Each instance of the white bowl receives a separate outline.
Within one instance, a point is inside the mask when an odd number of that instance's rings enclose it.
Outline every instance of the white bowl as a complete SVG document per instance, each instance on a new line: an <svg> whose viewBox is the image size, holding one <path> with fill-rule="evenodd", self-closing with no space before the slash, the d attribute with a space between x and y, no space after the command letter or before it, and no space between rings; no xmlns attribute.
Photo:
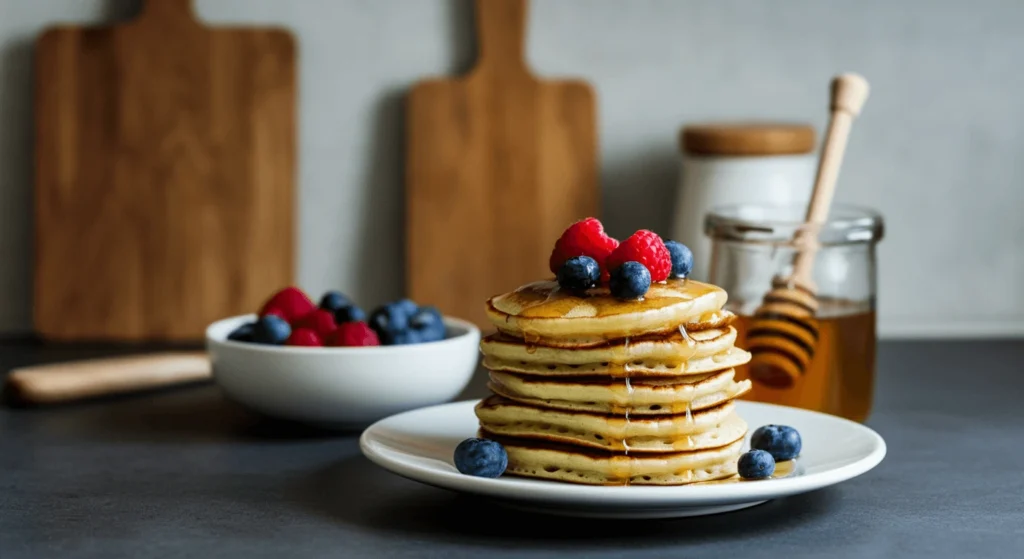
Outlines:
<svg viewBox="0 0 1024 559"><path fill-rule="evenodd" d="M480 330L467 321L445 317L446 337L443 341L395 346L338 348L334 347L288 347L229 341L226 337L238 326L256 319L256 315L244 315L221 320L210 325L206 332L206 343L212 364L213 377L229 398L254 410L274 417L335 428L358 428L389 415L416 408L451 401L466 387L476 368L479 352Z"/></svg>

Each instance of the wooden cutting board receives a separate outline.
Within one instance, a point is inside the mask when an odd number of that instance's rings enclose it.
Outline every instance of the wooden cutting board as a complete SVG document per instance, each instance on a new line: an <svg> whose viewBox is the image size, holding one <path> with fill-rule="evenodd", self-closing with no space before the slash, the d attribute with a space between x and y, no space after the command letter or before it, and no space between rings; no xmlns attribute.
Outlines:
<svg viewBox="0 0 1024 559"><path fill-rule="evenodd" d="M485 325L484 302L490 296L551 275L547 260L556 239L570 222L599 212L595 94L586 82L541 80L531 74L524 59L524 34L527 17L526 0L477 0L475 5L479 52L476 66L464 78L427 80L416 85L408 97L406 173L407 219L407 279L409 295L418 302L436 304L443 312Z"/></svg>
<svg viewBox="0 0 1024 559"><path fill-rule="evenodd" d="M64 340L200 340L206 324L223 316L253 311L270 292L292 282L294 274L295 76L295 43L287 32L272 29L208 28L194 18L189 0L146 0L140 17L124 24L98 28L59 27L44 32L37 44L35 96L36 140L34 315L36 331L45 338Z"/></svg>

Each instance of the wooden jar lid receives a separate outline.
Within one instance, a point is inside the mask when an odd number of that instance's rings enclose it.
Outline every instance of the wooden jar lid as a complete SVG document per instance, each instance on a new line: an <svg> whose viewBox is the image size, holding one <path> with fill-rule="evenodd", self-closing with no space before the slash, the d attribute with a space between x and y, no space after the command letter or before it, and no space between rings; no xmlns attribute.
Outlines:
<svg viewBox="0 0 1024 559"><path fill-rule="evenodd" d="M680 146L685 153L697 155L740 156L757 156L799 154L811 153L814 149L816 138L815 130L811 125L763 122L764 123L710 123L685 126L680 133Z"/></svg>

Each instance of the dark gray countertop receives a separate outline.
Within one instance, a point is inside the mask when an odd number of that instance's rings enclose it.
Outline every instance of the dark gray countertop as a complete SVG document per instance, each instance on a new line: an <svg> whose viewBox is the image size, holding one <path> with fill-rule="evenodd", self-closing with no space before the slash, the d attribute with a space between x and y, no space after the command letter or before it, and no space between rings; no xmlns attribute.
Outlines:
<svg viewBox="0 0 1024 559"><path fill-rule="evenodd" d="M23 410L0 409L0 555L3 559L57 557L446 557L563 557L569 554L600 557L1021 557L1024 545L1024 342L934 342L882 343L875 411L869 422L888 442L888 456L875 471L838 486L729 514L691 519L647 521L575 520L507 511L486 502L410 482L378 468L359 455L356 435L324 433L256 417L226 402L212 385L56 408ZM113 353L109 350L0 344L0 371L21 365ZM479 378L467 392L467 398L484 392Z"/></svg>

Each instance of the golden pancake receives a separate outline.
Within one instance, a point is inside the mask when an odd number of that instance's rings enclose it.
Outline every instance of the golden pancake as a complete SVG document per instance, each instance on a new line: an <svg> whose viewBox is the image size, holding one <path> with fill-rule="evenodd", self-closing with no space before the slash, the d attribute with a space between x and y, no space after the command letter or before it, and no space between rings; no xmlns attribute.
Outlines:
<svg viewBox="0 0 1024 559"><path fill-rule="evenodd" d="M720 311L728 298L725 291L716 286L691 280L670 279L663 283L652 284L646 295L641 300L621 300L611 296L606 286L592 288L582 295L560 289L556 281L544 281L527 284L512 292L493 297L487 302L487 316L499 331L533 344L562 347L583 347L603 344L609 340L676 331L680 325L693 324L695 332L702 325L726 326L732 319L731 314Z"/></svg>
<svg viewBox="0 0 1024 559"><path fill-rule="evenodd" d="M735 412L735 405L731 402L709 409L686 415L625 418L621 416L549 410L523 405L498 396L491 396L478 404L475 409L482 430L492 435L541 440L557 443L570 444L604 450L638 452L670 452L699 450L719 447L743 438L748 426Z"/></svg>
<svg viewBox="0 0 1024 559"><path fill-rule="evenodd" d="M748 362L751 357L750 353L733 347L721 353L706 357L694 358L682 363L666 363L654 361L644 361L621 364L605 362L599 363L579 364L529 363L522 361L507 361L485 356L483 366L489 370L518 373L535 376L572 378L581 377L606 376L620 378L658 378L700 375L736 367Z"/></svg>
<svg viewBox="0 0 1024 559"><path fill-rule="evenodd" d="M735 382L733 369L711 374L667 379L552 379L540 377L531 377L496 371L490 372L489 389L496 394L523 404L544 408L583 412L641 416L681 414L714 407L744 394L752 387L749 380Z"/></svg>
<svg viewBox="0 0 1024 559"><path fill-rule="evenodd" d="M592 485L679 485L733 477L737 472L737 461L743 446L743 439L722 447L697 451L656 454L616 454L584 449L574 446L553 444L520 439L490 436L482 432L482 436L500 441L508 453L508 466L505 474Z"/></svg>
<svg viewBox="0 0 1024 559"><path fill-rule="evenodd" d="M557 371L560 365L574 366L603 364L609 371L650 370L659 374L684 374L693 370L685 365L690 361L720 355L733 348L737 333L732 326L719 329L710 329L687 334L676 332L665 335L653 335L605 343L599 346L571 349L529 344L509 336L498 334L488 336L481 341L480 348L486 361L517 362L523 365L532 364L544 365L540 369ZM633 365L633 368L613 367L609 365ZM718 367L720 369L735 366L730 364ZM738 353L734 358L742 358Z"/></svg>

